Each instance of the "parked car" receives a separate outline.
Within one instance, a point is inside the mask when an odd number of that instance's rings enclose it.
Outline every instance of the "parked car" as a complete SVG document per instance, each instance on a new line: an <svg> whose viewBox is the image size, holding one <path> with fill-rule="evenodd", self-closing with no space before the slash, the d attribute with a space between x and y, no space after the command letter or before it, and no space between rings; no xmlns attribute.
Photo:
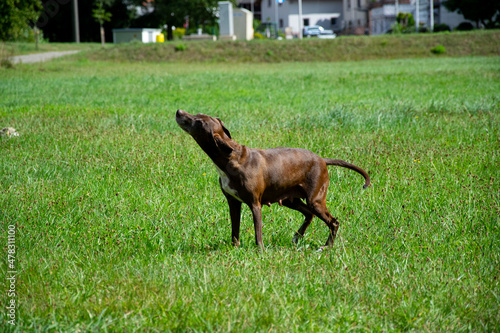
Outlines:
<svg viewBox="0 0 500 333"><path fill-rule="evenodd" d="M324 29L322 26L316 25L312 25L314 26L305 26L303 30L303 37L307 37L308 38L312 37L316 37L324 39L332 39L336 37L336 34L331 30Z"/></svg>

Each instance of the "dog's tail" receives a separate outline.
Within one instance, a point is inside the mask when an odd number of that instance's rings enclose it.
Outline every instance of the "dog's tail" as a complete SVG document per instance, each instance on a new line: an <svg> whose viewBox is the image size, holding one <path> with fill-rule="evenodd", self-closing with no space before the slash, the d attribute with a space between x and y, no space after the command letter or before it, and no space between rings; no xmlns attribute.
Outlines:
<svg viewBox="0 0 500 333"><path fill-rule="evenodd" d="M323 158L327 165L332 165L344 167L355 171L362 175L365 179L365 185L364 183L363 189L365 189L369 186L371 181L369 176L363 169L359 167L349 163L342 160L336 159Z"/></svg>

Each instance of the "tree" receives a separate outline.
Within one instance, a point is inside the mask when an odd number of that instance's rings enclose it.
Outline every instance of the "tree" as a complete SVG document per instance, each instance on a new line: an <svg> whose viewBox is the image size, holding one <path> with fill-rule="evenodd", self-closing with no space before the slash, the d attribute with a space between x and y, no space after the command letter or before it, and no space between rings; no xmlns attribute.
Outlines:
<svg viewBox="0 0 500 333"><path fill-rule="evenodd" d="M105 39L104 30L103 26L104 22L109 22L111 19L112 14L106 11L103 7L103 0L98 0L97 2L97 6L93 11L92 16L94 17L95 21L99 23L100 27L100 33L101 43L104 47L105 43Z"/></svg>
<svg viewBox="0 0 500 333"><path fill-rule="evenodd" d="M499 27L500 23L500 0L482 0L479 2L476 0L448 0L442 3L446 8L452 12L456 11L464 16L465 19L475 22L478 27L480 21L485 28L492 28Z"/></svg>
<svg viewBox="0 0 500 333"><path fill-rule="evenodd" d="M183 26L187 18L190 25L196 27L207 24L214 25L218 19L216 17L219 0L192 0L188 1L182 0L157 0L153 1L135 0L137 5L142 6L147 13L136 20L136 24L142 27L160 28L167 24L167 39L172 41L173 37L172 26Z"/></svg>
<svg viewBox="0 0 500 333"><path fill-rule="evenodd" d="M43 32L44 37L53 42L74 42L72 14L73 16L73 10L72 1L66 0L44 0L44 3L58 3L57 8L47 8L41 16L38 26ZM131 26L136 16L135 6L131 6L131 0L103 0L103 7L105 11L112 14L112 18L109 22L104 20L103 25L105 36L105 40L112 40L112 29L117 28L127 28ZM80 38L82 42L96 42L100 41L100 26L96 22L92 12L96 8L98 0L87 1L79 0L78 5L80 28Z"/></svg>
<svg viewBox="0 0 500 333"><path fill-rule="evenodd" d="M2 0L0 3L0 40L16 40L22 37L32 27L36 30L35 22L37 21L43 7L41 1L42 0Z"/></svg>

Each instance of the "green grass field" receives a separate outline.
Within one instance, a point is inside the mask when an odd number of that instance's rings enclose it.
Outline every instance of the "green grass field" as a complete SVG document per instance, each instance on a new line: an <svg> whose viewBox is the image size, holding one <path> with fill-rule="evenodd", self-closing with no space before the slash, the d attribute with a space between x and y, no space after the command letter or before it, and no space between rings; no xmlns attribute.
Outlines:
<svg viewBox="0 0 500 333"><path fill-rule="evenodd" d="M324 40L313 38L301 40L262 40L227 42L221 41L215 42L191 42L181 41L167 42L162 44L154 43L143 45L139 43L134 43L113 45L105 48L95 47L79 56L93 60L173 62L190 63L208 62L215 63L252 63L261 62L268 63L291 62L328 62L391 59L437 57L430 50L439 45L443 46L445 50L444 55L451 57L478 56L500 56L500 30L489 30L483 31L477 30L470 32L365 36L342 36L332 40Z"/></svg>
<svg viewBox="0 0 500 333"><path fill-rule="evenodd" d="M498 331L500 324L500 57L440 58L425 59L327 63L237 64L122 63L90 62L84 58L0 70L0 127L10 126L19 130L20 137L0 138L0 243L2 248L0 286L0 328L7 331L96 331L283 332L378 331ZM307 148L324 157L341 158L364 168L372 176L373 186L362 191L363 179L357 172L330 166L329 211L342 222L333 250L316 253L328 236L327 226L316 218L297 247L290 240L302 222L302 215L277 205L263 208L265 252L257 251L250 211L244 206L242 217L241 248L231 247L229 213L214 166L192 139L176 125L174 115L177 108L221 117L237 142L256 148L283 146ZM8 226L15 226L16 326L11 326L4 306L13 298L8 295Z"/></svg>

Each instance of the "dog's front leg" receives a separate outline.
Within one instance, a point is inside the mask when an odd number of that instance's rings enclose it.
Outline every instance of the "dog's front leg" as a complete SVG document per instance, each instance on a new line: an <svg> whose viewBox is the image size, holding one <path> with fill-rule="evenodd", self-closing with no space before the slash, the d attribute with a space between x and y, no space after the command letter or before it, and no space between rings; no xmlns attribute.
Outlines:
<svg viewBox="0 0 500 333"><path fill-rule="evenodd" d="M231 238L233 246L239 247L240 243L239 236L240 231L241 211L241 202L236 199L230 195L224 192L229 206L231 223L232 229Z"/></svg>
<svg viewBox="0 0 500 333"><path fill-rule="evenodd" d="M261 251L265 250L264 249L262 237L262 218L261 205L260 203L258 204L251 204L250 208L252 212L254 225L256 245L258 245L259 246Z"/></svg>

